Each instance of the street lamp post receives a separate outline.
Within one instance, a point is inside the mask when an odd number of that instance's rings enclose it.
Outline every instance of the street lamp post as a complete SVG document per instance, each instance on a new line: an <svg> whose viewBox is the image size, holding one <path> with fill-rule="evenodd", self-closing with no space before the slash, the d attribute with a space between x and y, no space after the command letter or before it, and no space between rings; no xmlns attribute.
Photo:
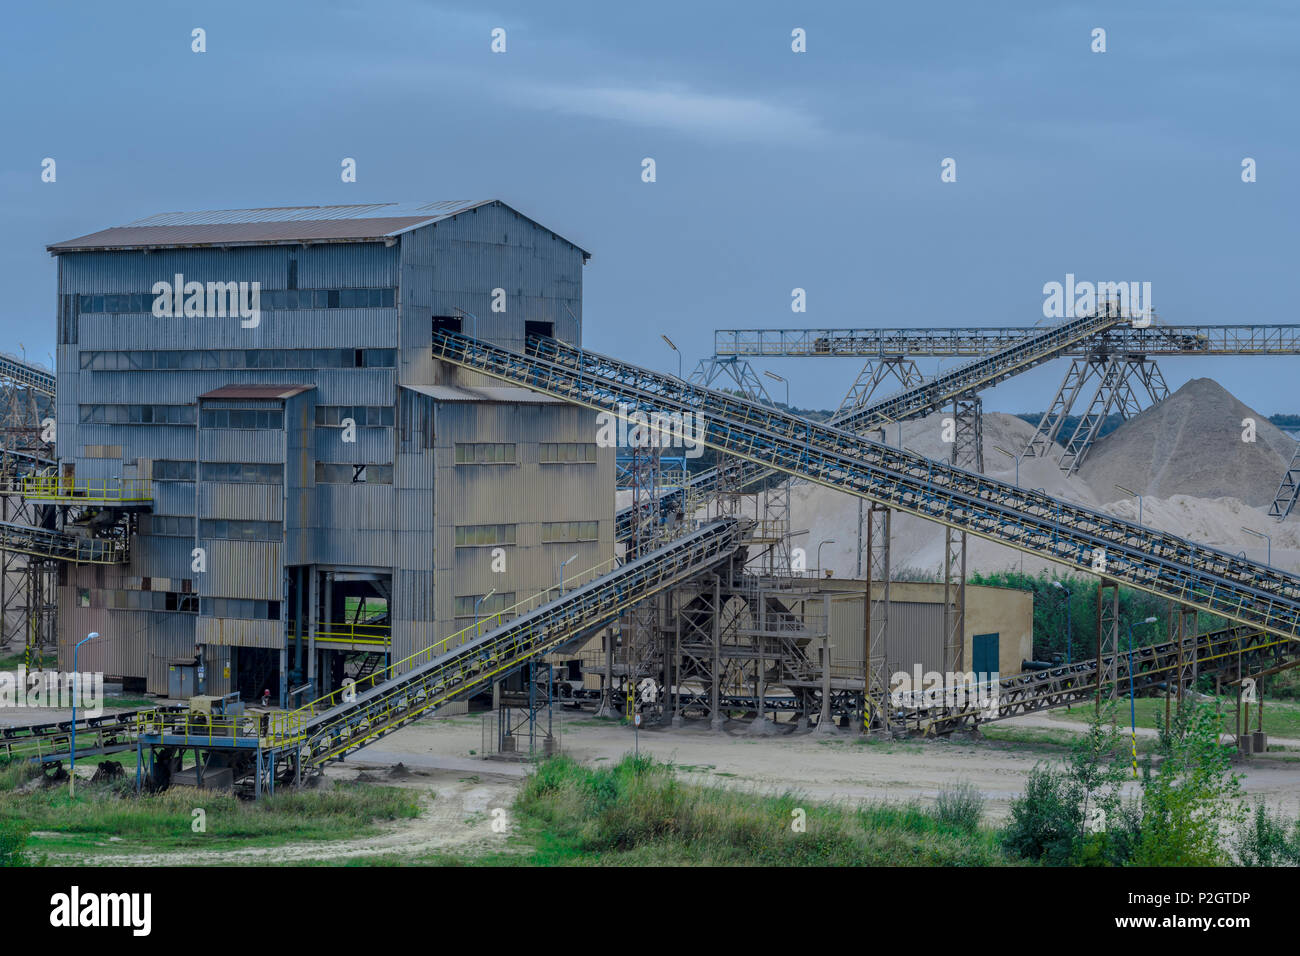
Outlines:
<svg viewBox="0 0 1300 956"><path fill-rule="evenodd" d="M92 632L74 646L72 712L70 739L70 797L75 797L75 758L76 736L76 719L77 699L81 691L80 673L78 669L77 658L79 649L83 644L100 636L98 632Z"/></svg>
<svg viewBox="0 0 1300 956"><path fill-rule="evenodd" d="M821 577L822 569L820 556L822 547L827 544L836 543L836 539L825 539L819 545L817 551L817 560L818 576Z"/></svg>
<svg viewBox="0 0 1300 956"><path fill-rule="evenodd" d="M785 386L786 398L785 406L788 412L791 408L790 404L789 383L787 379L779 375L768 370L764 370L764 375L776 381L782 382Z"/></svg>
<svg viewBox="0 0 1300 956"><path fill-rule="evenodd" d="M1143 523L1142 518L1142 495L1116 483L1114 487L1121 492L1137 499L1138 505L1138 524L1140 527Z"/></svg>
<svg viewBox="0 0 1300 956"><path fill-rule="evenodd" d="M1020 456L1015 455L999 446L993 445L994 449L1005 456L1014 460L1015 466L1015 485L1019 488L1019 472Z"/></svg>
<svg viewBox="0 0 1300 956"><path fill-rule="evenodd" d="M1267 543L1267 553L1266 564L1271 567L1271 536L1265 533L1242 526L1240 530L1253 536L1265 539Z"/></svg>
<svg viewBox="0 0 1300 956"><path fill-rule="evenodd" d="M558 573L557 588L559 592L559 596L563 596L564 590L564 567L579 556L575 553L560 563Z"/></svg>
<svg viewBox="0 0 1300 956"><path fill-rule="evenodd" d="M1067 615L1067 666L1072 662L1072 640L1071 636L1072 632L1071 621L1071 590L1067 588L1059 581L1052 581L1054 587L1064 592L1065 596L1065 603Z"/></svg>
<svg viewBox="0 0 1300 956"><path fill-rule="evenodd" d="M479 607L489 597L496 593L496 589L494 586L485 594L476 600L475 605L475 621L476 637L481 636L481 632L479 628Z"/></svg>
<svg viewBox="0 0 1300 956"><path fill-rule="evenodd" d="M665 342L677 355L679 367L678 378L682 380L682 355L679 349L667 335L661 333L661 337Z"/></svg>
<svg viewBox="0 0 1300 956"><path fill-rule="evenodd" d="M1129 625L1129 669L1132 755L1132 764L1134 779L1138 777L1136 742L1135 699L1134 688L1133 628L1132 621ZM1146 624L1155 623L1158 619L1154 615L1144 619L1141 623Z"/></svg>

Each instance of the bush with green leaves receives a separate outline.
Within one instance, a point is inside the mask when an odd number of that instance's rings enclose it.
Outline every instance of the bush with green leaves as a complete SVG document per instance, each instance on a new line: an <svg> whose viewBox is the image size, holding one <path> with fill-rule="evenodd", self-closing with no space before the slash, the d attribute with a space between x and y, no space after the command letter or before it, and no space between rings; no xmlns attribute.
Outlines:
<svg viewBox="0 0 1300 956"><path fill-rule="evenodd" d="M1240 777L1232 771L1232 748L1219 742L1219 717L1211 706L1185 701L1166 722L1158 718L1159 732L1156 763L1148 760L1144 771L1141 834L1134 856L1135 864L1151 866L1210 866L1231 863L1227 839L1244 825L1244 810L1237 801L1241 792Z"/></svg>
<svg viewBox="0 0 1300 956"><path fill-rule="evenodd" d="M1039 763L1030 773L1025 794L1012 802L1010 822L1001 833L1004 848L1018 856L1050 865L1123 865L1131 856L1136 844L1139 810L1123 803L1121 789L1126 770L1125 748L1118 729L1111 722L1113 712L1094 712L1086 733L1072 743L1069 761L1059 769Z"/></svg>
<svg viewBox="0 0 1300 956"><path fill-rule="evenodd" d="M1101 713L1095 713L1086 734L1073 744L1070 759L1064 767L1038 766L1031 772L1025 794L1013 801L1011 819L1000 835L1005 849L1019 856L1051 865L1209 866L1230 863L1229 838L1243 830L1244 812L1239 803L1240 779L1231 769L1232 750L1219 742L1218 718L1211 706L1185 701L1160 729L1155 760L1146 757L1142 771L1140 799L1124 802L1121 789L1131 765L1124 735ZM1237 858L1285 863L1293 845L1300 846L1300 826L1293 835L1283 823L1257 810L1254 835L1237 850Z"/></svg>
<svg viewBox="0 0 1300 956"><path fill-rule="evenodd" d="M1237 863L1242 866L1258 867L1271 866L1300 866L1300 818L1288 820L1280 811L1273 812L1263 800L1256 802L1246 824L1241 828L1233 842L1233 850Z"/></svg>
<svg viewBox="0 0 1300 956"><path fill-rule="evenodd" d="M1012 802L1010 823L1002 830L1001 841L1006 850L1020 857L1050 865L1067 865L1073 859L1075 846L1083 829L1083 812L1076 791L1062 770L1040 763L1032 769L1027 780L1025 793Z"/></svg>

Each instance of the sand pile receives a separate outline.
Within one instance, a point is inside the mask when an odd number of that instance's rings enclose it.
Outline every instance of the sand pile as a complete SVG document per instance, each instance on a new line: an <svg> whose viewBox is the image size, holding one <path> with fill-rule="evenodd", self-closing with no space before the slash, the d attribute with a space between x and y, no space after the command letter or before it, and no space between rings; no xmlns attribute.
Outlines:
<svg viewBox="0 0 1300 956"><path fill-rule="evenodd" d="M1117 430L1097 441L1078 473L1100 496L1113 497L1115 483L1151 496L1166 497L1178 494L1202 498L1234 497L1254 507L1266 507L1272 502L1280 478L1291 459L1296 443L1257 412L1244 405L1212 379L1192 379L1163 402L1122 424ZM1246 418L1255 421L1255 442L1242 441Z"/></svg>
<svg viewBox="0 0 1300 956"><path fill-rule="evenodd" d="M1300 572L1300 516L1280 525L1265 514L1296 443L1211 380L1190 382L1159 406L1142 413L1096 444L1081 471L1068 478L1058 469L1059 445L1049 458L1023 458L1019 464L1020 485L1130 520L1137 519L1137 502L1114 489L1117 482L1144 495L1142 520L1146 525L1263 562L1267 544L1241 530L1243 525L1272 535L1272 563L1277 567ZM791 495L792 527L809 531L794 542L806 549L809 567L815 567L818 544L834 540L821 548L822 568L832 569L837 577L853 576L857 569L857 499L821 486L796 483ZM944 541L941 525L895 513L892 542L893 567L935 574L942 568ZM1035 427L1014 416L992 412L983 418L985 473L1008 482L1015 482L1016 461L995 449L1021 454ZM1009 569L1060 571L1060 566L985 540L971 539L967 569L984 572ZM949 446L942 441L942 413L902 425L903 448L945 461ZM1241 442L1242 418L1256 420L1256 443ZM899 426L889 425L887 443L899 445Z"/></svg>

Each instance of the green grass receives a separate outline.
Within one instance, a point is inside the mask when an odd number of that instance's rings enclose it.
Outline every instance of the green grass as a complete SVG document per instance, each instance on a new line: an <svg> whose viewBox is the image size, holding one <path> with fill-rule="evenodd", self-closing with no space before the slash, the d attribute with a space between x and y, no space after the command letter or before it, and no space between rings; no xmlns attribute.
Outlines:
<svg viewBox="0 0 1300 956"><path fill-rule="evenodd" d="M981 733L986 740L1009 748L1050 752L1063 752L1068 750L1072 743L1084 735L1082 730L1077 731L1069 728L1011 727L998 723L981 726ZM1157 743L1156 738L1138 736L1137 749L1139 754L1155 752Z"/></svg>
<svg viewBox="0 0 1300 956"><path fill-rule="evenodd" d="M160 703L156 700L148 697L126 696L116 696L106 695L102 705L107 709L129 709L155 707Z"/></svg>
<svg viewBox="0 0 1300 956"><path fill-rule="evenodd" d="M69 797L66 784L22 794L13 790L31 776L27 765L14 764L0 768L0 817L32 830L27 849L39 856L43 852L135 853L184 849L209 850L276 846L307 841L350 838L378 831L379 822L416 817L419 813L419 796L407 789L367 785L337 784L327 791L291 790L256 802L242 801L230 794L179 789L157 795L137 797L132 793L133 771L119 782L95 784L79 779L75 800ZM201 808L206 816L206 832L192 832L195 808Z"/></svg>
<svg viewBox="0 0 1300 956"><path fill-rule="evenodd" d="M1264 707L1264 731L1270 735L1285 738L1300 738L1300 702L1266 700ZM1166 710L1164 696L1156 698L1138 698L1135 703L1137 727L1155 729L1157 715L1162 719ZM1222 733L1235 733L1235 697L1219 697ZM1056 709L1046 712L1050 719L1086 723L1090 712L1090 705L1077 706L1071 711ZM1128 701L1120 700L1119 715L1122 724L1127 725L1129 717ZM1256 705L1251 705L1250 730L1256 727Z"/></svg>
<svg viewBox="0 0 1300 956"><path fill-rule="evenodd" d="M940 822L929 812L914 804L866 804L856 807L816 803L794 793L765 795L681 782L672 765L630 756L609 767L584 766L563 755L542 763L520 791L513 815L516 828L505 851L471 859L439 854L404 860L386 856L352 862L496 865L756 865L760 866L917 865L979 866L1009 863L989 828L968 829ZM806 832L793 832L796 809L806 813Z"/></svg>

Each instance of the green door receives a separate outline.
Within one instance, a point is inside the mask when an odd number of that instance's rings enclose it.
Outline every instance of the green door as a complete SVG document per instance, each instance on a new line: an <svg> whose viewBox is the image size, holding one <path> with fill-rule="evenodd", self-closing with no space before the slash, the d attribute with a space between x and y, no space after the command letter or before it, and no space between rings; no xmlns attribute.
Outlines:
<svg viewBox="0 0 1300 956"><path fill-rule="evenodd" d="M999 672L999 633L973 635L973 659L971 668L977 676L977 680L987 679L983 676Z"/></svg>

